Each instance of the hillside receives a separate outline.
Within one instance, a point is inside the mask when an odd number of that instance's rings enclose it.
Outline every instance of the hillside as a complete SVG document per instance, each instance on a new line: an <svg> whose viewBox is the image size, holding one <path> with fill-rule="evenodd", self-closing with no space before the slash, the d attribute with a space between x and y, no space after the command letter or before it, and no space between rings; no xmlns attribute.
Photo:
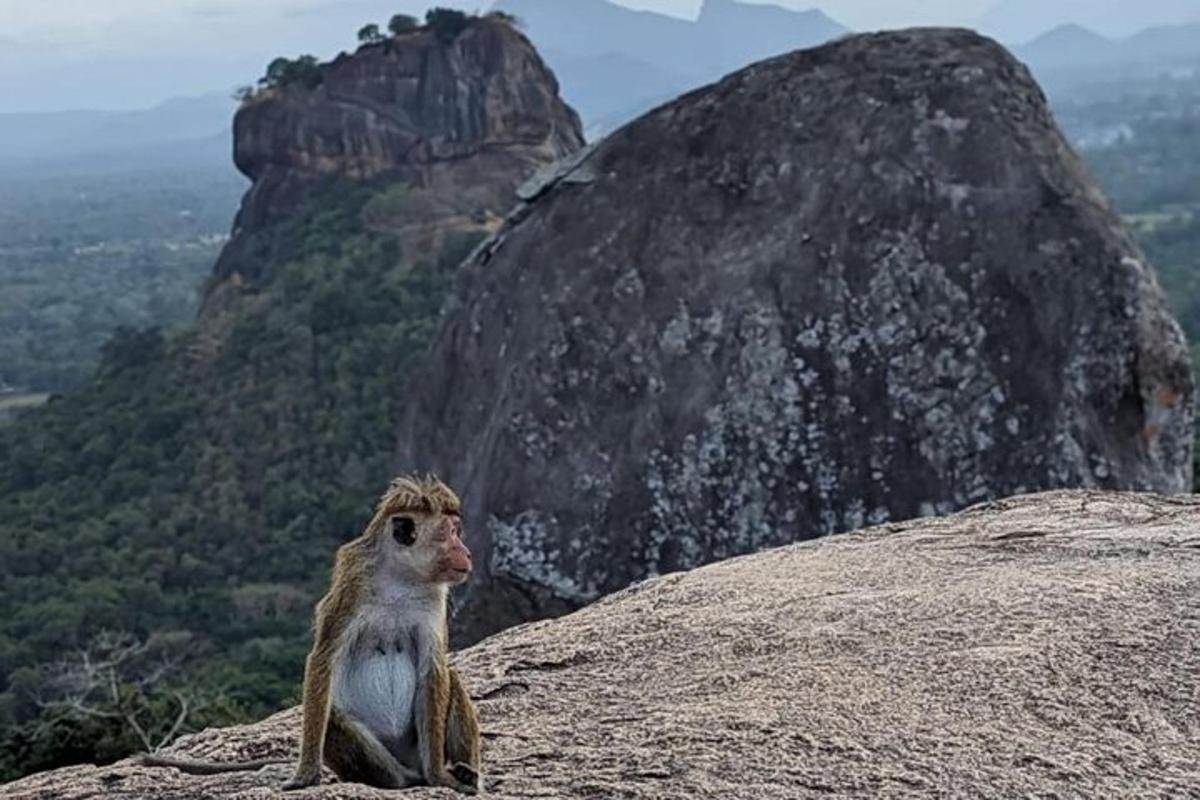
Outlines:
<svg viewBox="0 0 1200 800"><path fill-rule="evenodd" d="M456 655L482 716L487 796L691 800L699 798L1059 797L1185 797L1200 784L1200 725L1194 712L1200 683L1195 596L1200 587L1200 499L1065 491L1003 500L943 519L911 521L769 551L642 583L563 619L514 628ZM204 778L122 762L109 767L80 766L40 775L0 788L8 800L265 797L290 774L286 765L253 773ZM256 725L204 732L184 739L172 752L206 759L294 755L300 715L290 710ZM398 796L354 784L328 785L295 796L349 800ZM411 790L404 798L447 797L446 791Z"/></svg>
<svg viewBox="0 0 1200 800"><path fill-rule="evenodd" d="M45 710L56 661L99 644L105 630L149 644L185 636L187 659L165 685L136 686L127 699L149 718L162 719L181 685L197 695L195 723L244 718L278 708L298 685L311 607L325 579L329 552L358 531L389 472L388 461L410 370L428 341L461 260L510 208L517 185L533 170L582 145L577 116L559 98L553 77L525 38L499 19L476 19L452 39L422 30L320 66L320 84L267 86L240 108L236 122L238 163L252 181L225 251L211 274L199 319L180 332L124 331L104 345L100 370L87 384L0 431L0 773L7 776L72 760L118 757L137 745L112 721L73 718Z"/></svg>
<svg viewBox="0 0 1200 800"><path fill-rule="evenodd" d="M76 158L83 154L97 154L114 151L171 145L182 146L226 133L230 116L233 112L233 101L222 93L191 98L177 98L144 110L122 111L96 111L84 110L49 113L0 113L0 173L31 161Z"/></svg>
<svg viewBox="0 0 1200 800"><path fill-rule="evenodd" d="M472 548L484 555L462 603L464 642L531 618L573 609L637 580L768 547L895 519L946 513L984 499L1041 489L1080 487L1186 492L1192 485L1193 381L1186 342L1166 305L1152 268L1060 132L1029 72L996 42L962 29L917 29L848 38L759 63L665 105L614 133L510 218L464 269L455 302L405 409L393 467L435 470L464 494Z"/></svg>

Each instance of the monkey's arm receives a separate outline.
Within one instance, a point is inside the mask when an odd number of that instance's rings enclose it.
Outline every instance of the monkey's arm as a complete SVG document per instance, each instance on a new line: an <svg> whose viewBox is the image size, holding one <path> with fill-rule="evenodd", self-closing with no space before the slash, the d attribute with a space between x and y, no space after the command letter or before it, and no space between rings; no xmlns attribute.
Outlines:
<svg viewBox="0 0 1200 800"><path fill-rule="evenodd" d="M337 615L333 613L322 613L322 608L318 607L314 646L306 660L303 694L303 722L300 758L293 778L283 786L284 790L301 788L319 784L324 742L330 714L330 690L341 630L341 626L336 623Z"/></svg>
<svg viewBox="0 0 1200 800"><path fill-rule="evenodd" d="M208 775L219 774L228 772L257 770L267 766L291 763L291 759L259 759L250 761L228 762L221 762L170 757L153 754L145 754L138 758L138 763L145 766L156 767L171 767L188 774L199 775Z"/></svg>
<svg viewBox="0 0 1200 800"><path fill-rule="evenodd" d="M446 752L451 774L463 783L482 792L481 737L477 712L471 699L457 671L452 667L447 667L450 686L449 710L446 733Z"/></svg>
<svg viewBox="0 0 1200 800"><path fill-rule="evenodd" d="M418 746L422 771L428 784L432 786L445 786L468 794L474 790L449 772L447 768L446 732L450 702L450 680L447 666L444 661L444 656L439 653L432 661L417 698L415 716L418 738Z"/></svg>

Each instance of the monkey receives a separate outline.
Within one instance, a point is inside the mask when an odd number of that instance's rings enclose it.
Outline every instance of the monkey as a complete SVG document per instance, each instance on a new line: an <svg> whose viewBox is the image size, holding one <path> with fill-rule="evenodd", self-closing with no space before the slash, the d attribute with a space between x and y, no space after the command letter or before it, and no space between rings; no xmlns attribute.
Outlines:
<svg viewBox="0 0 1200 800"><path fill-rule="evenodd" d="M447 664L447 596L450 587L466 581L472 568L471 555L463 540L460 499L438 479L401 476L390 484L363 534L338 549L329 590L315 607L312 648L306 661L303 689L303 722L300 756L292 778L281 787L286 791L319 784L322 762L342 780L395 789L421 785L445 786L470 795L482 791L481 738L477 712L458 672ZM146 755L142 764L175 767L194 774L256 769L282 761L273 759L225 764Z"/></svg>

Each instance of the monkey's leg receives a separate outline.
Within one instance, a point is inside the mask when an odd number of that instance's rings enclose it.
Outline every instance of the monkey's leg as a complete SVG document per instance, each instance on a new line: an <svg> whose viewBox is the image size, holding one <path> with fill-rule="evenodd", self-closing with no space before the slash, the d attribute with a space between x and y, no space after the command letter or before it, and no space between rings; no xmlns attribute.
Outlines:
<svg viewBox="0 0 1200 800"><path fill-rule="evenodd" d="M481 738L477 713L471 700L458 674L453 668L449 668L450 686L450 701L446 732L446 752L451 774L466 786L473 787L476 792L482 791L483 777L481 763Z"/></svg>
<svg viewBox="0 0 1200 800"><path fill-rule="evenodd" d="M363 783L379 788L400 789L425 783L421 775L400 763L372 733L336 708L331 711L328 728L326 732L324 758L326 763L342 781Z"/></svg>

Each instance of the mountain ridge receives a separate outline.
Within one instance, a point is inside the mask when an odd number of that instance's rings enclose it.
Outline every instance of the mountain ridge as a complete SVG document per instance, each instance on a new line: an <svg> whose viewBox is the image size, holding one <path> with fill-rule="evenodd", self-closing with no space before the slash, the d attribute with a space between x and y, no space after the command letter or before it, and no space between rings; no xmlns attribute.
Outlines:
<svg viewBox="0 0 1200 800"><path fill-rule="evenodd" d="M792 50L816 45L849 31L818 9L795 11L776 6L740 3L735 0L707 0L696 19L689 20L648 11L630 9L607 0L582 0L569 6L554 0L498 0L493 7L516 15L563 82L564 93L579 110L593 135L600 135L667 98L698 87L752 62ZM644 65L646 73L631 87L628 62Z"/></svg>
<svg viewBox="0 0 1200 800"><path fill-rule="evenodd" d="M1192 0L1146 0L1136 3L1097 3L1092 0L1056 0L1052 4L1040 0L998 0L979 19L978 28L1010 45L1027 42L1062 24L1073 23L1092 29L1110 38L1126 37L1151 26L1187 24L1200 21L1200 10Z"/></svg>

